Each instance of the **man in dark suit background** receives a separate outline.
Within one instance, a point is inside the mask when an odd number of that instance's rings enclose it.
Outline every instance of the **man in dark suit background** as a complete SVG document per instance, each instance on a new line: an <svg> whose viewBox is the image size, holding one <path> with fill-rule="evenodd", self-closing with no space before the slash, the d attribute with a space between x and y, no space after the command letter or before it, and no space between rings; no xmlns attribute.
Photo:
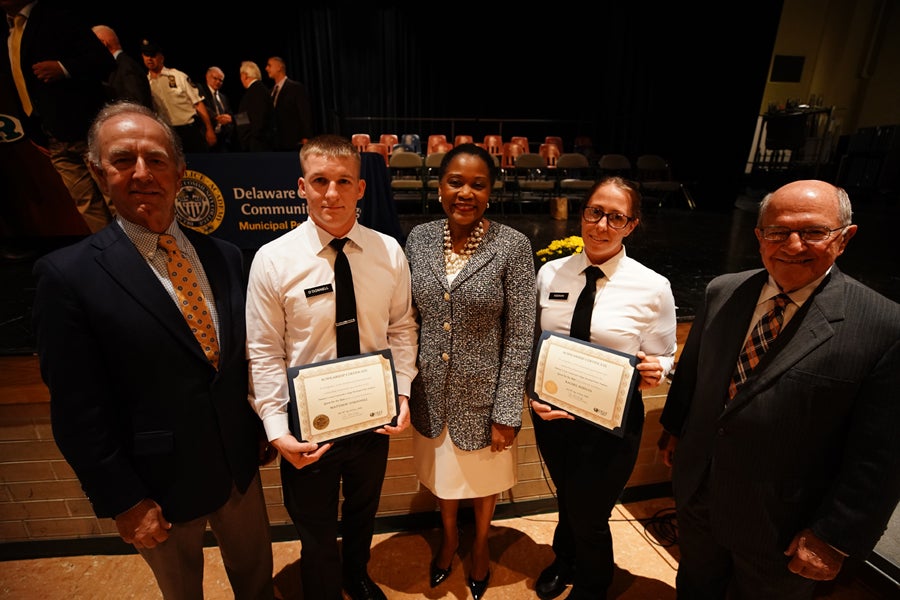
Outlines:
<svg viewBox="0 0 900 600"><path fill-rule="evenodd" d="M786 184L761 202L756 232L765 269L722 275L708 285L705 305L694 321L678 363L661 419L666 432L660 442L667 464L674 464L672 479L678 518L680 559L676 585L679 598L740 599L774 598L796 600L813 598L816 581L835 579L845 559L864 560L883 534L900 497L900 440L895 431L900 415L896 392L900 384L900 306L842 273L834 263L858 229L851 222L851 204L845 191L823 181L809 180ZM751 328L774 304L779 292L789 297L780 332L742 383L731 387L738 356Z"/></svg>
<svg viewBox="0 0 900 600"><path fill-rule="evenodd" d="M297 151L303 143L314 135L313 119L310 100L304 85L287 77L285 61L276 55L268 59L265 69L269 77L274 80L272 95L274 111L275 150L282 151Z"/></svg>
<svg viewBox="0 0 900 600"><path fill-rule="evenodd" d="M24 18L19 59L15 65L12 46L8 62L12 71L21 70L24 87L19 93L21 115L26 117L26 132L33 141L46 149L56 170L61 177L75 204L91 231L99 231L111 220L112 214L102 194L92 178L83 158L86 133L94 116L107 100L104 83L116 63L78 13L54 2L19 0L0 0L0 5L6 14L10 28L10 36L14 35L14 20Z"/></svg>
<svg viewBox="0 0 900 600"><path fill-rule="evenodd" d="M261 79L261 73L257 64L251 61L242 61L240 68L240 78L245 90L239 104L239 112L235 115L236 129L238 134L241 150L248 152L265 152L274 150L273 141L274 132L273 111L268 90Z"/></svg>
<svg viewBox="0 0 900 600"><path fill-rule="evenodd" d="M101 186L117 206L117 218L109 226L71 246L50 253L35 262L34 326L42 376L50 391L52 431L58 447L75 472L97 516L113 518L121 538L134 546L150 566L165 598L202 598L203 544L207 523L215 534L236 599L273 598L272 555L269 526L258 467L267 457L262 424L248 403L248 366L246 355L244 273L241 250L229 243L179 226L175 218L175 201L186 166L184 154L173 130L157 114L141 105L125 102L102 109L90 132L88 160ZM218 359L208 357L185 318L168 271L181 266L177 257L168 262L161 234L171 235L195 274L217 337Z"/></svg>
<svg viewBox="0 0 900 600"><path fill-rule="evenodd" d="M152 97L145 69L138 61L123 51L119 38L113 29L105 25L95 25L92 29L96 36L112 55L116 62L116 67L110 75L106 83L110 100L131 100L153 109Z"/></svg>
<svg viewBox="0 0 900 600"><path fill-rule="evenodd" d="M222 69L217 66L210 66L206 72L204 82L199 85L200 91L204 97L203 101L214 125L217 140L215 145L210 147L211 152L228 152L236 149L233 137L234 129L233 113L230 101L221 89L224 82L225 75Z"/></svg>

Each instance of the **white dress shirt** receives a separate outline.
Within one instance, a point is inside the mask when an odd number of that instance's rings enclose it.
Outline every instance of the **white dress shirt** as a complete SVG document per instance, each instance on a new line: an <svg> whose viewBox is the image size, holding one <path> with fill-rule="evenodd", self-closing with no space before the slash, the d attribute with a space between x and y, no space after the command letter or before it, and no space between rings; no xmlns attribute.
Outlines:
<svg viewBox="0 0 900 600"><path fill-rule="evenodd" d="M648 355L657 356L664 371L668 373L674 365L676 346L676 317L674 300L669 280L627 256L624 247L615 256L598 266L605 275L599 280L591 320L591 343L600 345L629 354L642 350ZM550 261L540 268L537 275L538 310L537 319L542 330L569 335L571 320L577 299L585 283L584 269L591 264L586 255L581 253Z"/></svg>
<svg viewBox="0 0 900 600"><path fill-rule="evenodd" d="M289 433L287 406L289 397L286 368L336 359L334 272L335 250L329 246L332 236L308 219L295 229L264 245L257 251L250 269L247 297L247 332L250 367L250 402L263 421L269 441ZM356 223L347 236L350 240L344 248L353 274L361 353L391 349L395 369L398 394L409 396L411 383L417 372L418 326L412 304L409 266L403 250L395 239Z"/></svg>

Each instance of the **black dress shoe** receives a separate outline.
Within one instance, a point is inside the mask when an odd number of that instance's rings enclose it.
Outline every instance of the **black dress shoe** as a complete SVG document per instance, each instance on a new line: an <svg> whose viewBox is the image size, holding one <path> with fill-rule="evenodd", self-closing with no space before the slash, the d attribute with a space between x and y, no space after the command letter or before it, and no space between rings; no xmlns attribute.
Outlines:
<svg viewBox="0 0 900 600"><path fill-rule="evenodd" d="M574 579L574 569L567 564L557 559L542 571L535 584L535 591L538 597L542 600L550 600L559 596Z"/></svg>
<svg viewBox="0 0 900 600"><path fill-rule="evenodd" d="M362 575L354 578L344 577L342 582L343 590L349 595L352 600L387 600L384 593L366 573Z"/></svg>
<svg viewBox="0 0 900 600"><path fill-rule="evenodd" d="M451 566L449 566L445 569L438 567L435 558L430 565L430 587L435 588L448 578L451 572L452 560L451 561Z"/></svg>
<svg viewBox="0 0 900 600"><path fill-rule="evenodd" d="M469 576L467 583L474 600L480 600L483 596L486 590L490 577L490 570L483 580L476 580Z"/></svg>

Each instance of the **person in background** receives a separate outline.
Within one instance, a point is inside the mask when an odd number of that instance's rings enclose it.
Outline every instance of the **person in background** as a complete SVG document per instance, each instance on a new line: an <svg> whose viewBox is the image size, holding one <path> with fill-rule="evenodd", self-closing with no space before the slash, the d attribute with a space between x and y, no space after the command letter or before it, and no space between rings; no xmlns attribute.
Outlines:
<svg viewBox="0 0 900 600"><path fill-rule="evenodd" d="M120 100L132 100L153 109L153 102L148 79L144 68L140 63L124 51L116 32L107 25L95 25L92 29L94 33L116 60L116 67L110 75L106 83L108 90L108 96L111 101Z"/></svg>
<svg viewBox="0 0 900 600"><path fill-rule="evenodd" d="M796 600L814 598L817 582L835 579L847 558L863 561L883 534L900 498L900 439L895 432L900 415L896 394L900 381L900 306L841 272L835 263L857 231L847 191L820 180L799 180L784 185L762 199L755 231L764 268L719 276L708 284L704 305L691 325L660 421L665 429L660 445L670 466L678 520L680 558L676 582L678 597L718 599L774 598ZM747 338L757 357L737 365ZM777 333L773 340L763 334L772 329Z"/></svg>
<svg viewBox="0 0 900 600"><path fill-rule="evenodd" d="M176 134L157 114L142 105L123 101L101 109L88 135L88 157L97 181L118 207L115 222L76 244L45 255L35 263L34 328L42 378L49 388L52 432L57 445L78 478L98 518L113 518L120 537L135 548L151 567L165 599L194 599L203 597L204 534L209 524L216 539L236 599L273 598L273 565L269 526L258 466L274 456L267 455L262 424L249 405L244 312L245 304L242 253L234 244L180 227L175 218L175 203L186 162ZM179 270L181 260L195 273L201 297L188 301L170 279L170 270ZM207 305L208 323L194 313L190 326L180 306L190 301ZM183 256L167 259L166 240L175 243ZM201 343L197 334L206 326L209 331Z"/></svg>
<svg viewBox="0 0 900 600"><path fill-rule="evenodd" d="M233 117L230 101L221 89L225 78L224 72L218 66L212 66L207 69L205 76L205 82L200 85L206 108L214 125L216 136L216 144L210 147L212 152L226 152L232 150L235 143L233 139L234 126Z"/></svg>
<svg viewBox="0 0 900 600"><path fill-rule="evenodd" d="M165 58L161 46L145 38L141 44L141 51L144 63L148 70L147 76L149 81L155 110L170 124L181 139L185 153L198 153L207 152L217 141L213 123L197 87L185 72L165 66Z"/></svg>
<svg viewBox="0 0 900 600"><path fill-rule="evenodd" d="M252 404L263 421L269 441L281 455L281 475L285 506L297 529L301 544L300 567L304 597L313 600L340 600L342 588L352 600L385 599L383 591L372 581L367 570L375 520L387 463L389 436L404 431L409 425L408 400L411 380L415 377L418 328L412 306L408 264L401 247L394 238L358 224L356 208L365 191L365 181L360 179L361 156L347 138L327 135L311 139L299 154L303 176L298 181L299 195L308 202L309 218L291 231L262 246L255 255L249 272L247 319ZM299 440L291 433L288 412L289 399L287 369L338 358L334 264L338 256L331 240L346 239L343 249L350 266L357 301L358 351L364 353L390 349L393 358L399 407L396 423L320 445ZM340 528L342 539L339 552L338 489L343 491Z"/></svg>
<svg viewBox="0 0 900 600"><path fill-rule="evenodd" d="M569 600L605 599L614 574L613 542L608 520L631 474L638 455L645 416L641 390L658 386L674 365L676 346L676 316L674 299L669 280L626 255L624 241L640 223L641 195L634 185L616 176L598 181L588 193L581 211L581 234L584 244L583 252L547 262L537 272L538 329L577 338L637 357L636 374L640 379L634 389L622 425L621 437L595 424L532 397L532 416L537 444L556 488L559 516L552 543L555 559L536 579L535 590L540 599L556 598L573 582ZM590 318L582 332L573 320L583 288L595 297L586 304Z"/></svg>
<svg viewBox="0 0 900 600"><path fill-rule="evenodd" d="M257 64L251 61L242 61L240 68L240 79L245 90L239 104L239 110L235 118L237 131L241 149L246 152L267 152L273 150L273 139L274 131L272 102L269 97L269 92L261 78L261 72Z"/></svg>
<svg viewBox="0 0 900 600"><path fill-rule="evenodd" d="M306 88L303 84L287 77L285 61L277 56L273 56L268 59L265 69L269 78L274 82L271 93L272 103L274 110L274 149L278 151L297 151L304 142L313 136L314 132L311 104Z"/></svg>
<svg viewBox="0 0 900 600"><path fill-rule="evenodd" d="M468 585L475 600L483 597L490 578L488 536L498 496L516 483L516 436L521 426L525 377L531 357L534 326L534 260L530 242L524 234L484 217L498 169L488 151L471 144L461 144L446 153L439 168L439 199L447 217L413 227L407 239L406 250L411 269L413 298L420 320L418 375L413 382L410 404L413 427L413 452L418 479L438 498L443 529L441 545L430 566L430 585L435 588L448 577L459 543L457 519L460 500L472 499L475 518L475 534Z"/></svg>
<svg viewBox="0 0 900 600"><path fill-rule="evenodd" d="M0 0L0 4L9 22L8 54L26 135L46 152L90 231L97 232L112 220L112 213L96 183L84 158L87 132L93 118L107 100L104 84L116 63L77 12L55 2L18 0ZM13 38L22 35L18 57L14 56ZM23 23L24 29L16 30L16 22Z"/></svg>

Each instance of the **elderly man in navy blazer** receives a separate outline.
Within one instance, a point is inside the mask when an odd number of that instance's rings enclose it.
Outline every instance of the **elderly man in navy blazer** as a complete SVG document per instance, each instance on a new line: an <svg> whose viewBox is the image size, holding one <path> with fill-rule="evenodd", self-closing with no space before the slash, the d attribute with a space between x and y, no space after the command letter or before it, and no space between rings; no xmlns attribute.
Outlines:
<svg viewBox="0 0 900 600"><path fill-rule="evenodd" d="M244 276L241 251L234 245L179 226L175 218L175 201L185 169L185 158L174 131L150 109L128 101L103 108L89 132L87 157L102 188L117 206L116 221L72 246L51 252L36 263L35 328L42 375L50 391L52 428L56 443L75 472L97 516L113 518L121 539L133 545L149 564L166 599L202 598L204 536L208 523L216 537L236 599L273 598L272 555L269 527L258 467L266 459L262 424L248 403L248 366L246 355ZM203 299L182 300L170 272L181 271L186 279L188 262ZM206 315L193 314L189 325L180 304L206 304ZM174 240L183 256L169 259L168 251L156 245ZM200 342L193 330L202 330L208 316L211 336Z"/></svg>
<svg viewBox="0 0 900 600"><path fill-rule="evenodd" d="M765 269L722 275L708 284L705 306L698 312L681 355L661 419L669 440L660 440L667 462L674 465L672 478L678 518L680 559L677 581L678 598L799 600L813 598L817 581L835 579L845 560L864 560L884 532L900 496L900 438L895 431L900 420L900 306L841 272L834 264L858 229L851 221L851 203L845 191L821 180L790 182L763 199L755 231ZM756 343L755 324L775 306L780 306L772 325L761 325L760 333L775 328L777 337ZM737 371L738 357L748 338L759 363L747 359Z"/></svg>

